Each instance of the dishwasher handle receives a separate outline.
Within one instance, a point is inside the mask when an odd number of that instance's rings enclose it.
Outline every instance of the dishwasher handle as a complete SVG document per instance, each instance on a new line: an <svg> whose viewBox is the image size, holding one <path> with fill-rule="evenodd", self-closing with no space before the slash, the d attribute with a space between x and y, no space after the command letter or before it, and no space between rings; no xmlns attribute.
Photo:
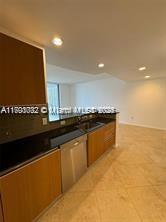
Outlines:
<svg viewBox="0 0 166 222"><path fill-rule="evenodd" d="M76 146L80 144L80 141L77 141L72 145Z"/></svg>
<svg viewBox="0 0 166 222"><path fill-rule="evenodd" d="M80 137L79 137L75 139L64 144L60 145L60 149L62 150L71 149L72 147L76 147L77 146L81 144L79 143L83 143L86 142L87 138L87 136L85 135Z"/></svg>
<svg viewBox="0 0 166 222"><path fill-rule="evenodd" d="M76 141L73 143L68 144L70 143L68 143L60 146L61 151L62 150L66 150L74 148L80 144L82 142L80 141Z"/></svg>

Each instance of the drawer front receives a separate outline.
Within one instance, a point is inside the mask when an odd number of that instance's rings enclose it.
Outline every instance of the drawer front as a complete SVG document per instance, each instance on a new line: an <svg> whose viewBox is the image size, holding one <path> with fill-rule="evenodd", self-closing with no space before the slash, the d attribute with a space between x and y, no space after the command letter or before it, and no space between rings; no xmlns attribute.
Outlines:
<svg viewBox="0 0 166 222"><path fill-rule="evenodd" d="M109 149L109 148L115 144L115 136L111 137L110 139L106 140L105 139L104 146L105 150Z"/></svg>
<svg viewBox="0 0 166 222"><path fill-rule="evenodd" d="M113 122L109 123L109 124L105 126L104 133L104 149L106 150L111 147L111 146L115 144L115 122Z"/></svg>
<svg viewBox="0 0 166 222"><path fill-rule="evenodd" d="M106 139L112 136L113 135L115 135L115 122L113 122L105 126L104 134L104 138Z"/></svg>
<svg viewBox="0 0 166 222"><path fill-rule="evenodd" d="M110 139L115 137L115 133L113 131L112 133L106 134L104 136L104 141L110 140Z"/></svg>

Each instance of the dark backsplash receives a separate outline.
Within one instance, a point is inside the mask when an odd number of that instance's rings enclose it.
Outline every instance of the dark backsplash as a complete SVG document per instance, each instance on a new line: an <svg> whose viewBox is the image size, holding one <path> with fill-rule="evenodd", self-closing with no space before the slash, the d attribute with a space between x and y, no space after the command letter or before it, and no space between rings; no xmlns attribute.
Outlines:
<svg viewBox="0 0 166 222"><path fill-rule="evenodd" d="M9 114L10 115L0 115L0 143L6 142L9 141L27 136L32 135L35 133L41 132L45 130L47 126L43 126L42 123L42 116L37 114L35 115L21 115L17 114L13 115Z"/></svg>
<svg viewBox="0 0 166 222"><path fill-rule="evenodd" d="M7 115L3 114L5 115L0 115L0 144L19 139L29 136L33 135L47 131L61 127L62 127L61 122L63 120L53 121L55 122L50 122L49 123L47 114L39 114L25 115L13 114ZM77 121L77 117L73 117L71 118L65 119L65 126L73 124ZM42 117L43 118L47 118L48 123L47 125L43 125Z"/></svg>

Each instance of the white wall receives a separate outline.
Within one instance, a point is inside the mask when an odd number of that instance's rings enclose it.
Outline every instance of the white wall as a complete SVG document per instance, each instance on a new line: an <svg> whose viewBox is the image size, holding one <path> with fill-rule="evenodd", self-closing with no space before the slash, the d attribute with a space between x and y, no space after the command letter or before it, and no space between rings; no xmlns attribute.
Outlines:
<svg viewBox="0 0 166 222"><path fill-rule="evenodd" d="M111 77L107 74L102 74L98 76L74 71L62 68L47 64L47 80L50 81L60 83L60 99L62 107L75 106L101 106L110 105L115 107L120 110L120 121L124 123L139 125L144 126L157 128L166 129L166 79L161 79L147 80L132 82L125 82L120 80L116 78Z"/></svg>
<svg viewBox="0 0 166 222"><path fill-rule="evenodd" d="M73 105L80 106L91 106L110 105L114 106L120 110L120 121L125 123L138 125L157 128L166 129L166 79L161 79L151 80L132 82L124 82L115 78L108 78L110 79L99 80L91 82L77 84L72 87L71 91L72 101Z"/></svg>
<svg viewBox="0 0 166 222"><path fill-rule="evenodd" d="M68 84L59 84L60 104L61 107L70 107L71 105L71 86Z"/></svg>
<svg viewBox="0 0 166 222"><path fill-rule="evenodd" d="M60 103L61 107L70 107L71 105L71 91L70 93L71 84L77 83L79 82L92 81L96 79L100 79L109 78L110 76L109 74L101 73L103 74L96 75L80 72L75 71L59 67L54 65L48 64L46 64L46 78L48 82L52 82L57 83L59 84L60 98Z"/></svg>
<svg viewBox="0 0 166 222"><path fill-rule="evenodd" d="M72 100L72 104L75 106L82 106L80 107L89 106L105 106L110 105L115 107L120 110L122 109L123 105L123 93L125 86L125 82L112 77L108 79L107 79L92 81L73 85L71 91Z"/></svg>
<svg viewBox="0 0 166 222"><path fill-rule="evenodd" d="M123 118L122 121L127 123L145 126L153 127L157 128L166 129L166 79L154 79L156 80L151 80L141 81L129 83L126 84L124 109L122 110L123 114Z"/></svg>

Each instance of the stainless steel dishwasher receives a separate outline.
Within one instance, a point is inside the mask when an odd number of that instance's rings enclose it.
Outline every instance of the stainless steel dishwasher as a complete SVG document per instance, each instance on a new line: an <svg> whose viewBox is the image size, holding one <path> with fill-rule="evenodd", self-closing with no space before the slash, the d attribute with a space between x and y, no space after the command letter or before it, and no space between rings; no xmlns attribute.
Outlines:
<svg viewBox="0 0 166 222"><path fill-rule="evenodd" d="M86 146L87 137L88 136L84 135L73 140L60 146L61 150L61 158L62 178L62 188L63 192L67 191L84 173L87 169L87 144Z"/></svg>

